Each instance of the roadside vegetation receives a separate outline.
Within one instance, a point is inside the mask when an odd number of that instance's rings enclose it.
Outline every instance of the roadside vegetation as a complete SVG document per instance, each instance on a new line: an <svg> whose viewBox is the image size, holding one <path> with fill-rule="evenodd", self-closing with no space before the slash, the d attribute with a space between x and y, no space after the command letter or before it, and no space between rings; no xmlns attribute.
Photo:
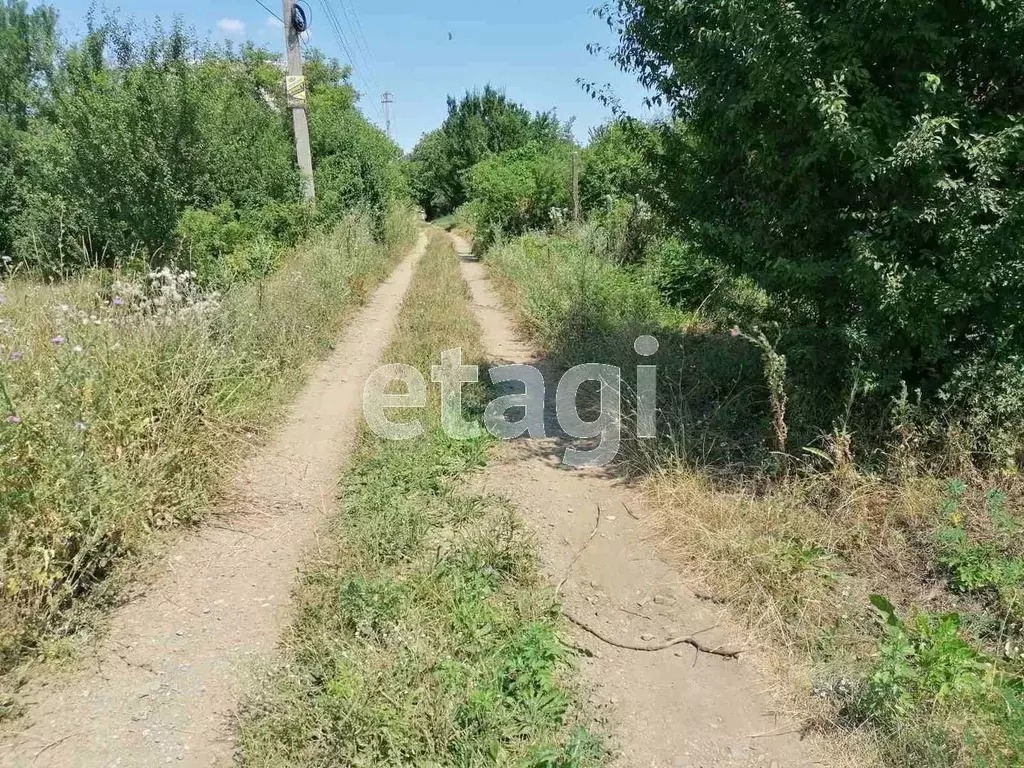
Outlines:
<svg viewBox="0 0 1024 768"><path fill-rule="evenodd" d="M533 546L515 512L504 501L472 490L471 475L486 462L491 438L453 439L441 427L438 391L431 387L427 409L406 414L423 422L425 432L410 440L386 440L364 430L324 545L303 577L296 597L298 617L284 639L283 657L251 694L239 727L240 760L246 766L465 766L496 765L574 768L603 764L604 749L581 723L573 683L571 653L559 639L559 613L539 573ZM413 365L427 377L444 349L460 347L467 361L481 361L479 334L454 252L448 240L435 234L402 307L398 333L385 353L385 361ZM479 384L465 388L467 415L481 412L486 391Z"/></svg>
<svg viewBox="0 0 1024 768"><path fill-rule="evenodd" d="M97 618L92 608L109 602L162 530L198 523L227 468L278 415L312 362L327 351L349 312L365 299L411 245L417 232L397 147L359 115L346 69L313 52L307 69L319 205L302 204L280 74L271 54L254 48L223 49L192 39L179 24L141 34L128 22L93 19L83 39L60 43L55 10L14 0L0 2L0 359L0 716L5 714L23 662L60 654L65 639Z"/></svg>
<svg viewBox="0 0 1024 768"><path fill-rule="evenodd" d="M239 49L198 40L180 22L142 32L129 20L93 15L83 38L61 43L55 9L42 4L30 10L25 0L1 0L0 11L0 191L0 249L5 271L22 270L53 279L94 267L142 268L172 266L195 271L201 284L221 288L268 272L284 249L354 206L368 211L379 239L388 207L407 198L408 184L398 162L401 150L354 109L358 96L348 80L350 71L314 50L308 51L306 67L315 179L319 195L316 209L301 202L288 110L276 54L246 44Z"/></svg>
<svg viewBox="0 0 1024 768"><path fill-rule="evenodd" d="M93 619L89 608L110 600L130 566L160 531L201 521L219 480L266 426L274 423L311 362L327 352L349 312L363 301L411 245L416 227L408 213L395 213L388 243L375 243L365 216L348 215L330 231L304 241L270 277L217 294L198 287L193 273L166 269L138 275L94 271L53 287L16 279L6 286L1 326L4 359L0 364L0 406L4 412L0 434L0 671L8 672L20 661L46 651L49 641L69 635Z"/></svg>
<svg viewBox="0 0 1024 768"><path fill-rule="evenodd" d="M594 132L584 148L563 134L527 138L458 168L467 199L439 209L449 224L471 232L498 283L539 346L564 365L596 361L633 369L637 334L658 337L660 440L627 440L618 468L642 484L650 501L652 529L667 555L696 574L709 598L728 602L746 620L784 699L811 727L840 739L835 759L898 766L1017 766L1024 757L1024 489L1020 482L1024 429L1023 339L1018 328L1024 144L1020 49L1024 30L1018 7L1002 3L944 9L929 3L779 7L759 0L729 4L623 0L600 10L622 39L612 58L652 90L667 116L646 124L622 116ZM579 152L581 221L574 222L569 162ZM419 162L456 162L460 158L417 151ZM435 146L461 138L431 134ZM449 120L441 134L465 130Z"/></svg>

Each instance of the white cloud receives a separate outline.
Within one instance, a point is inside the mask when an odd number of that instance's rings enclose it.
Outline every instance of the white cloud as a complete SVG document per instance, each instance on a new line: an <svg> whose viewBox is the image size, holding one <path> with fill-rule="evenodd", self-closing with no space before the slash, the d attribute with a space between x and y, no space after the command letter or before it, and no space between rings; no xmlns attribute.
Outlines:
<svg viewBox="0 0 1024 768"><path fill-rule="evenodd" d="M238 19L224 18L218 22L218 27L224 34L232 36L240 36L244 34L245 28L245 24Z"/></svg>

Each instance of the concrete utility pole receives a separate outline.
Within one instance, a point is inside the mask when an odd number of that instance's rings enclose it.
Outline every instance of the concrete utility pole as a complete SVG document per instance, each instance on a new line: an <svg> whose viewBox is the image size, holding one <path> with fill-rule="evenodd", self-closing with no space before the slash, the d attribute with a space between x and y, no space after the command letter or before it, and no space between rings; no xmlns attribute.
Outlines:
<svg viewBox="0 0 1024 768"><path fill-rule="evenodd" d="M578 151L574 151L572 157L572 186L573 208L573 219L575 223L579 224L581 216L580 195L579 183L580 167L580 157Z"/></svg>
<svg viewBox="0 0 1024 768"><path fill-rule="evenodd" d="M393 102L393 94L387 91L382 94L382 102L386 127L386 135L391 139L391 127L390 106Z"/></svg>
<svg viewBox="0 0 1024 768"><path fill-rule="evenodd" d="M294 0L282 0L287 58L286 88L288 105L292 113L297 159L300 173L303 196L308 202L315 202L315 190L306 107L307 101L306 83L303 74L299 35L305 28L305 16L300 9L296 13Z"/></svg>

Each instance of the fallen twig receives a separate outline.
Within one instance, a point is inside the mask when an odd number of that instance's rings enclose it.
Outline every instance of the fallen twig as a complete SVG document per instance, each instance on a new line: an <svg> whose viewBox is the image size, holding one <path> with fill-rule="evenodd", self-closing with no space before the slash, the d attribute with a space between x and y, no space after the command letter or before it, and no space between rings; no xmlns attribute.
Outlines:
<svg viewBox="0 0 1024 768"><path fill-rule="evenodd" d="M595 524L588 538L574 556L568 566L564 576L556 588L555 593L556 600L561 590L570 577L573 568L596 535L600 525L602 512L600 504L598 502Z"/></svg>
<svg viewBox="0 0 1024 768"><path fill-rule="evenodd" d="M575 617L568 611L563 611L564 615L572 622L606 644L623 649L644 652L658 652L682 644L687 644L699 651L705 653L731 659L738 658L743 649L732 649L719 646L712 647L706 645L691 635L671 639L656 645L641 645L629 643L619 642L609 638L583 621Z"/></svg>

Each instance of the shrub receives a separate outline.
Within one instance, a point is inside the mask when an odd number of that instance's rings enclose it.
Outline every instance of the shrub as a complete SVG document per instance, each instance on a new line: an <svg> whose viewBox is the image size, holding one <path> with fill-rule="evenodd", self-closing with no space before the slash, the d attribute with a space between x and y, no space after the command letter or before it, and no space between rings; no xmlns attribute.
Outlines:
<svg viewBox="0 0 1024 768"><path fill-rule="evenodd" d="M62 276L89 266L164 265L183 258L207 282L225 284L263 273L271 244L290 247L317 225L330 227L347 211L359 206L371 215L379 238L389 209L409 198L408 186L399 164L400 150L357 112L348 71L313 50L308 61L314 163L322 197L315 217L299 200L299 186L280 70L273 54L248 45L239 50L211 48L186 33L179 22L143 38L129 24L110 19L97 26L91 20L85 37L60 51L53 42L55 15L46 9L28 15L16 0L7 0L0 18L0 40L13 33L33 43L3 49L0 74L9 74L13 95L0 105L0 162L0 193L0 200L11 213L0 224L0 254L10 250L17 260L50 276Z"/></svg>
<svg viewBox="0 0 1024 768"><path fill-rule="evenodd" d="M961 617L956 614L936 615L921 613L911 619L901 619L890 602L875 594L871 600L885 621L885 633L878 643L878 659L855 705L856 711L889 736L885 755L896 764L948 765L953 764L1003 766L1015 765L1024 747L1024 719L1021 715L1024 678L1007 664L980 651L965 640Z"/></svg>
<svg viewBox="0 0 1024 768"><path fill-rule="evenodd" d="M568 182L571 144L531 145L491 156L471 168L467 176L467 183L471 198L471 208L478 244L485 249L498 240L502 234L514 236L531 229L545 229L551 221L551 211L569 207Z"/></svg>

